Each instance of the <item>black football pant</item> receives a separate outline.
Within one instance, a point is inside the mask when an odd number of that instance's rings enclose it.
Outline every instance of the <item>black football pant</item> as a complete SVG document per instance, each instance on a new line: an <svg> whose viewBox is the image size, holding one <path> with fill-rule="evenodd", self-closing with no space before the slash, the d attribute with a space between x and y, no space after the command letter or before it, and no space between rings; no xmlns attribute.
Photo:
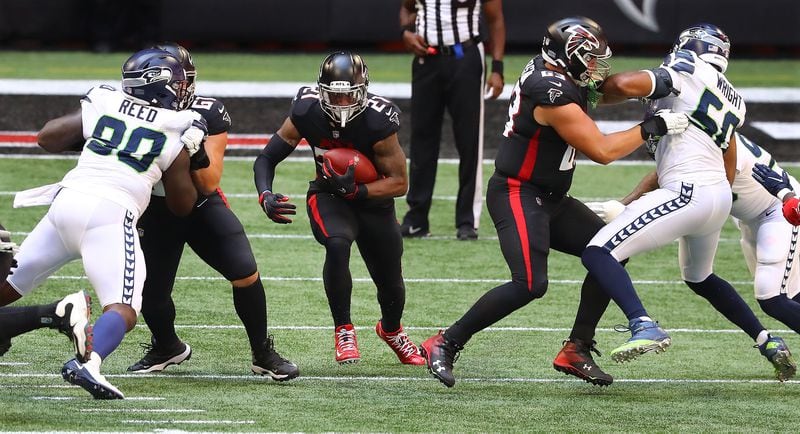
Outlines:
<svg viewBox="0 0 800 434"><path fill-rule="evenodd" d="M456 203L455 226L470 225L476 228L480 216L482 201L480 190L476 190L476 183L483 181L478 178L483 139L484 79L484 64L482 43L464 48L464 57L459 59L452 55L437 55L422 57L415 57L412 66L411 130L410 153L409 188L406 199L410 209L403 219L403 223L425 229L429 229L429 217L437 169L444 112L446 108L452 120L455 144L459 157L459 185Z"/></svg>
<svg viewBox="0 0 800 434"><path fill-rule="evenodd" d="M495 174L489 180L487 191L487 206L498 234L502 252L511 272L512 280L488 291L457 321L445 333L448 338L463 346L477 332L493 324L546 293L548 285L547 259L551 248L580 258L581 254L588 243L605 223L581 202L569 196L553 199L534 185ZM611 300L595 280L587 274L582 285L581 302L571 337L592 340L598 322Z"/></svg>
<svg viewBox="0 0 800 434"><path fill-rule="evenodd" d="M174 328L176 311L171 295L185 243L204 261L228 280L233 281L248 277L257 272L257 266L252 250L241 223L228 206L224 196L219 191L209 196L200 198L191 214L186 217L176 217L167 208L164 197L153 196L147 209L138 222L139 235L147 267L147 276L143 287L142 315L159 346L169 347L179 341ZM263 328L266 334L266 315L259 312L254 317L262 316ZM259 288L253 288L248 292L257 293Z"/></svg>
<svg viewBox="0 0 800 434"><path fill-rule="evenodd" d="M349 267L351 245L355 241L377 290L377 296L382 315L382 325L385 330L397 330L400 326L405 300L405 292L401 262L403 246L393 200L370 200L359 202L348 201L336 195L323 192L309 192L307 196L307 209L314 238L327 249L323 271L323 282L335 326L352 323L350 312L352 288L352 279Z"/></svg>

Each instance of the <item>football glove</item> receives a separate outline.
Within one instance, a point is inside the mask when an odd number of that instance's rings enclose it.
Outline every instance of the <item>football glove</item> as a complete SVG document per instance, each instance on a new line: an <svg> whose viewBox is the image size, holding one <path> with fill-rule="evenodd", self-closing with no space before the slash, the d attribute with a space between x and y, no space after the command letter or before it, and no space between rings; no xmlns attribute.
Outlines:
<svg viewBox="0 0 800 434"><path fill-rule="evenodd" d="M656 112L654 116L640 123L642 140L646 140L667 135L678 134L683 132L689 127L689 121L686 113L675 113L667 109L663 109Z"/></svg>
<svg viewBox="0 0 800 434"><path fill-rule="evenodd" d="M207 136L208 129L206 120L202 117L198 120L194 120L191 126L184 131L180 138L180 139L188 153L190 157L194 156L201 148Z"/></svg>
<svg viewBox="0 0 800 434"><path fill-rule="evenodd" d="M269 219L277 223L284 224L292 223L292 220L285 216L287 215L296 215L296 207L294 204L288 203L289 198L281 194L275 194L268 190L266 190L259 195L259 202L263 210Z"/></svg>
<svg viewBox="0 0 800 434"><path fill-rule="evenodd" d="M615 199L603 202L587 202L586 205L589 209L597 215L607 224L613 220L624 211L625 205Z"/></svg>
<svg viewBox="0 0 800 434"><path fill-rule="evenodd" d="M322 188L330 193L338 195L348 200L360 200L366 198L367 194L367 189L365 185L356 183L354 175L355 173L355 164L351 162L344 174L340 175L333 169L330 160L324 160L322 166L322 181L319 183Z"/></svg>
<svg viewBox="0 0 800 434"><path fill-rule="evenodd" d="M787 172L786 173L783 169L781 174L779 174L766 165L757 162L752 169L752 177L765 188L768 192L782 201L787 193L793 191Z"/></svg>

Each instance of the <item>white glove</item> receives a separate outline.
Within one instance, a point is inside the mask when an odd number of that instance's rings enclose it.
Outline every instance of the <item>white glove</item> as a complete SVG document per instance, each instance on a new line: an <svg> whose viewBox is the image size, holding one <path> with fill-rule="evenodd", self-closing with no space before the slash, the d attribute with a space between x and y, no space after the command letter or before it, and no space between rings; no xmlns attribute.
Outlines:
<svg viewBox="0 0 800 434"><path fill-rule="evenodd" d="M193 121L192 125L188 129L184 131L180 138L185 148L191 157L198 152L206 137L207 133L207 127L204 120L202 121Z"/></svg>
<svg viewBox="0 0 800 434"><path fill-rule="evenodd" d="M613 220L625 210L625 205L615 199L603 202L587 202L586 205L590 210L596 214L607 224Z"/></svg>
<svg viewBox="0 0 800 434"><path fill-rule="evenodd" d="M655 116L662 118L664 120L666 127L666 135L679 134L683 132L688 128L689 124L688 116L684 113L675 113L668 109L662 109L655 113Z"/></svg>

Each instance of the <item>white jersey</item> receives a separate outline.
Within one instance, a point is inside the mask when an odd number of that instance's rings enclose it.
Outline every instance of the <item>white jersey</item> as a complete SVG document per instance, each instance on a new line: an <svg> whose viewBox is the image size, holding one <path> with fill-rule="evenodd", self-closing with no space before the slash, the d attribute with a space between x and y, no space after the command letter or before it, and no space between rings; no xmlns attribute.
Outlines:
<svg viewBox="0 0 800 434"><path fill-rule="evenodd" d="M184 147L179 137L196 120L201 118L200 114L191 110L177 111L145 105L139 100L108 86L100 86L90 90L81 101L82 108L83 134L86 140L76 167L66 174L60 185L88 194L108 199L119 204L139 216L148 206L153 185L161 179L162 174L172 163Z"/></svg>
<svg viewBox="0 0 800 434"><path fill-rule="evenodd" d="M734 198L731 215L739 220L750 221L758 218L781 201L772 195L752 177L752 168L757 163L761 163L771 167L779 174L782 170L767 151L745 137L737 133L735 137L737 142L737 157L736 174L732 187ZM800 185L797 180L790 176L790 181L796 191L800 191Z"/></svg>
<svg viewBox="0 0 800 434"><path fill-rule="evenodd" d="M683 112L689 116L690 124L688 129L680 134L666 136L661 139L656 150L655 156L660 186L678 182L686 182L698 185L710 185L726 180L722 150L726 150L734 130L743 124L746 112L744 100L723 74L718 72L714 67L702 60L693 51L679 50L667 56L661 68L669 72L675 89L679 91L679 95L663 98L654 102L654 110L670 109L674 112Z"/></svg>

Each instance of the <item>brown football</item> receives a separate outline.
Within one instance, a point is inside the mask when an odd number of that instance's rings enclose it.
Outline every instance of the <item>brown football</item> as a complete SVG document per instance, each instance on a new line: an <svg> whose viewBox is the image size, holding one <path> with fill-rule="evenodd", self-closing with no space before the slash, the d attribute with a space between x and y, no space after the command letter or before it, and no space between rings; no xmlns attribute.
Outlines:
<svg viewBox="0 0 800 434"><path fill-rule="evenodd" d="M372 162L362 153L354 149L346 148L335 148L329 150L322 154L323 159L329 161L334 170L340 175L345 173L349 164L355 164L355 179L356 183L364 184L375 181L378 177L376 169Z"/></svg>

